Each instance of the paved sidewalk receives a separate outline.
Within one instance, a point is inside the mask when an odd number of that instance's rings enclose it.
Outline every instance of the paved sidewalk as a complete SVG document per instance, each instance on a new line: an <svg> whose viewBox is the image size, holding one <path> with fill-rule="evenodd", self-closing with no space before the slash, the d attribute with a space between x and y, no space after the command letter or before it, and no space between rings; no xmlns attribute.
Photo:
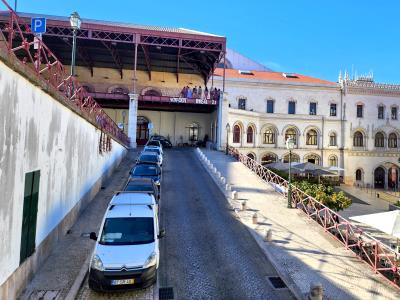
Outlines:
<svg viewBox="0 0 400 300"><path fill-rule="evenodd" d="M358 188L352 186L346 185L342 185L338 188L344 191L351 197L353 202L351 206L344 210L339 212L340 215L348 219L352 216L356 216L360 215L377 213L389 211L389 203L386 201L376 197L374 189L372 194ZM367 225L349 220L354 224L363 229L363 231L369 234L375 238L379 240L393 249L397 242L395 238L376 229Z"/></svg>
<svg viewBox="0 0 400 300"><path fill-rule="evenodd" d="M327 234L314 221L309 219L299 210L286 208L286 199L274 191L271 186L261 180L241 163L217 151L202 151L232 186L232 190L238 191L240 200L233 203L234 207L239 208L241 201L246 200L248 209L244 212L238 211L241 220L253 233L267 255L275 264L278 271L288 284L294 287L303 295L309 291L310 284L314 282L323 283L325 299L400 299L400 291L387 284L381 276L375 274L366 263L360 261L349 251L343 250L342 245ZM269 228L273 230L273 242L260 242ZM258 215L258 221L257 225L252 225L252 216L256 211Z"/></svg>
<svg viewBox="0 0 400 300"><path fill-rule="evenodd" d="M375 190L372 194L358 188L348 185L340 185L339 189L349 194L353 199L353 204L349 208L342 211L340 213L343 217L347 218L351 216L375 213L389 211L389 202L375 197Z"/></svg>
<svg viewBox="0 0 400 300"><path fill-rule="evenodd" d="M83 212L71 229L69 234L63 237L56 247L53 252L36 274L19 299L65 299L74 282L91 253L95 243L83 234L93 231L97 232L107 206L114 192L122 189L129 175L129 169L133 164L136 157L136 152L130 151L117 168L110 179L104 184L105 189L100 190L96 196Z"/></svg>

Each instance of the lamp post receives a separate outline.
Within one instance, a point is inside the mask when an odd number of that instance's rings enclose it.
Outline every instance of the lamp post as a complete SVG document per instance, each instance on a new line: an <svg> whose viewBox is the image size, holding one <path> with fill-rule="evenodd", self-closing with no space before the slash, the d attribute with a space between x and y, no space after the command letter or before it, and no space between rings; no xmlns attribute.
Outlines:
<svg viewBox="0 0 400 300"><path fill-rule="evenodd" d="M295 143L293 138L291 137L289 137L286 141L286 147L289 151L289 165L288 184L288 201L287 206L288 208L292 208L291 201L291 196L292 192L291 187L291 153L293 148L294 150Z"/></svg>
<svg viewBox="0 0 400 300"><path fill-rule="evenodd" d="M228 122L226 125L226 133L227 131L226 137L227 135L226 140L226 149L225 154L228 155L229 141L230 125Z"/></svg>
<svg viewBox="0 0 400 300"><path fill-rule="evenodd" d="M79 30L81 25L81 19L78 13L76 12L75 12L70 15L70 24L73 31L73 44L72 51L71 70L71 76L75 76L75 69L76 51L76 40L77 30Z"/></svg>

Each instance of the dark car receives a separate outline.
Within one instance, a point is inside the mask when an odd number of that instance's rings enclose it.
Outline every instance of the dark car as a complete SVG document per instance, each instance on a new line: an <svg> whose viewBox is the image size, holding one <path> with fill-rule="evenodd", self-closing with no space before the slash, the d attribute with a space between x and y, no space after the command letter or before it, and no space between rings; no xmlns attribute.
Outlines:
<svg viewBox="0 0 400 300"><path fill-rule="evenodd" d="M137 164L130 172L130 179L137 178L149 178L153 180L155 184L159 187L160 186L161 176L161 171L160 167L156 164Z"/></svg>
<svg viewBox="0 0 400 300"><path fill-rule="evenodd" d="M153 164L158 166L162 165L161 164L159 157L156 153L152 152L143 152L138 158L136 162L138 163L136 164Z"/></svg>
<svg viewBox="0 0 400 300"><path fill-rule="evenodd" d="M163 136L154 136L150 139L153 140L155 140L160 142L161 143L163 148L171 148L172 146L172 144L169 139L168 139Z"/></svg>
<svg viewBox="0 0 400 300"><path fill-rule="evenodd" d="M151 178L130 178L124 188L124 191L135 192L140 192L149 193L153 194L157 202L160 198L160 196L159 191L157 186Z"/></svg>

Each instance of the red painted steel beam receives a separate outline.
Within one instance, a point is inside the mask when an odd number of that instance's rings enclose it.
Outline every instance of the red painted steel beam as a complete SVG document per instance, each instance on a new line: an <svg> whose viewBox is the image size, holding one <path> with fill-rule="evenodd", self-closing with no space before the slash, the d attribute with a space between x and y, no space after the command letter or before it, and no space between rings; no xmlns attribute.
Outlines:
<svg viewBox="0 0 400 300"><path fill-rule="evenodd" d="M144 54L146 65L147 70L148 70L149 79L151 82L151 68L150 57L147 46L146 46L142 44L141 46Z"/></svg>
<svg viewBox="0 0 400 300"><path fill-rule="evenodd" d="M78 46L77 44L77 48L76 50L79 57L83 60L87 67L90 71L91 72L91 76L93 77L94 69L93 70L94 66L93 61L90 56L87 52L83 46ZM72 45L69 41L64 38L61 38L61 40L63 40L72 50Z"/></svg>
<svg viewBox="0 0 400 300"><path fill-rule="evenodd" d="M102 43L105 47L110 53L116 66L117 67L120 74L121 80L123 77L123 65L121 62L121 61L120 57L116 48L106 42L102 41Z"/></svg>
<svg viewBox="0 0 400 300"><path fill-rule="evenodd" d="M187 60L184 56L181 56L181 59L188 65L196 72L200 73L203 77L205 84L207 83L207 74L202 70L199 67L196 63L192 63Z"/></svg>
<svg viewBox="0 0 400 300"><path fill-rule="evenodd" d="M181 51L181 47L178 48L177 60L176 71L176 75L177 83L179 82L179 78L180 66L180 61Z"/></svg>

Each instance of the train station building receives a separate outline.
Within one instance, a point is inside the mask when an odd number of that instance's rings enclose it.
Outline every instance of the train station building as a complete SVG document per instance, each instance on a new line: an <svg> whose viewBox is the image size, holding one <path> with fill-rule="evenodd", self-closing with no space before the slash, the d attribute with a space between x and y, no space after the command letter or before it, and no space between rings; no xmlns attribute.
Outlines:
<svg viewBox="0 0 400 300"><path fill-rule="evenodd" d="M226 48L226 38L193 30L128 24L102 21L82 20L81 27L77 34L76 66L75 74L86 90L105 110L114 121L129 135L132 147L145 144L151 134L158 134L169 138L174 145L189 145L206 138L217 143L218 129L218 100L223 91L223 87L218 91L218 95L214 92L213 73L218 64L224 61ZM43 37L44 42L64 65L70 65L73 33L68 17L46 16L47 30ZM201 94L189 96L182 93L184 88L201 90ZM28 24L34 14L19 14Z"/></svg>

